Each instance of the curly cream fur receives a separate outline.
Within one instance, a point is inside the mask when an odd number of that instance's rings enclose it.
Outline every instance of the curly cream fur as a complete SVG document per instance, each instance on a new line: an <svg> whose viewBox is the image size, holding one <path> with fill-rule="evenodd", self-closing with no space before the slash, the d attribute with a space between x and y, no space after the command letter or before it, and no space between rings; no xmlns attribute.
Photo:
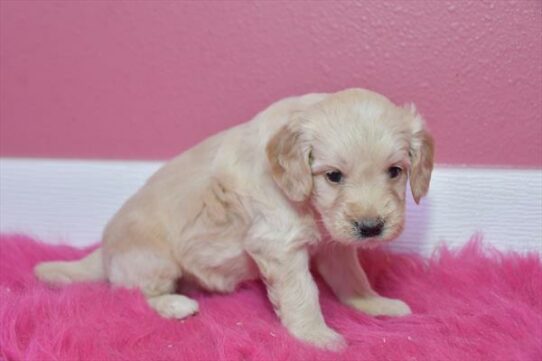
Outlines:
<svg viewBox="0 0 542 361"><path fill-rule="evenodd" d="M318 301L318 291L309 269L311 259L341 302L373 315L402 315L411 312L405 303L378 296L372 289L356 257L356 247L372 246L392 239L400 233L403 225L407 172L410 172L411 186L417 201L427 192L433 161L433 143L414 107L398 107L381 95L363 89L351 89L332 94L313 94L281 100L259 114L252 120L211 137L166 164L132 197L125 203L105 228L101 249L82 261L45 263L36 266L36 274L41 279L52 282L65 282L106 279L116 286L139 288L148 298L150 306L165 317L182 318L198 311L197 303L187 297L174 294L177 280L191 281L210 291L232 292L240 282L261 278L267 286L269 298L282 322L294 336L322 347L338 350L344 343L342 337L326 325ZM382 235L360 240L353 226L355 221L377 217L384 222ZM326 172L341 170L345 179L338 185L326 180ZM387 171L390 166L398 166L405 170L397 179L389 179Z"/></svg>

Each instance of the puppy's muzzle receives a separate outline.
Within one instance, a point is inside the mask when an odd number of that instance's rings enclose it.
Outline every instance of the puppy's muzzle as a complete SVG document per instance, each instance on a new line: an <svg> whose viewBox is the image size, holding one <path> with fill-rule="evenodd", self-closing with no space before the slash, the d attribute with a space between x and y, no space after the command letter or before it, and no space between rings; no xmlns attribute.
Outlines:
<svg viewBox="0 0 542 361"><path fill-rule="evenodd" d="M379 218L374 219L366 219L354 222L354 226L358 235L360 239L376 237L381 235L384 228L384 221Z"/></svg>

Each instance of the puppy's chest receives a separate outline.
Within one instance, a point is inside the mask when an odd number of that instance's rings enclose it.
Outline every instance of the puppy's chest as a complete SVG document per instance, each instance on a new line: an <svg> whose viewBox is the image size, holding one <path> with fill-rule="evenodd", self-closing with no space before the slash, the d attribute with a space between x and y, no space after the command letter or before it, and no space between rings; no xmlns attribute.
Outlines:
<svg viewBox="0 0 542 361"><path fill-rule="evenodd" d="M258 182L257 192L246 187L242 188L234 177L224 175L212 180L204 195L202 209L194 223L185 228L181 236L183 240L179 245L177 257L184 274L209 291L232 292L240 282L259 278L259 271L253 259L248 253L258 250L272 254L299 242L303 243L316 240L314 219L307 215L302 216L278 195L273 194L275 189L264 182Z"/></svg>

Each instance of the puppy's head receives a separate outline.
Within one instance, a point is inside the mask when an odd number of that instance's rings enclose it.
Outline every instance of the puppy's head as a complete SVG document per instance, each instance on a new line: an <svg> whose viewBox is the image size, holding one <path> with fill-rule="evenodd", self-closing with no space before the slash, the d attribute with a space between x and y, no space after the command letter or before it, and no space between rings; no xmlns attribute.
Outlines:
<svg viewBox="0 0 542 361"><path fill-rule="evenodd" d="M428 191L433 165L433 140L425 128L424 122L413 105L399 108L381 95L366 90L352 89L333 94L307 110L292 115L291 121L274 135L267 145L267 152L274 180L289 198L295 202L309 201L318 213L328 233L334 240L345 243L356 243L367 246L395 238L401 231L404 223L405 193L408 177L414 198L417 203Z"/></svg>

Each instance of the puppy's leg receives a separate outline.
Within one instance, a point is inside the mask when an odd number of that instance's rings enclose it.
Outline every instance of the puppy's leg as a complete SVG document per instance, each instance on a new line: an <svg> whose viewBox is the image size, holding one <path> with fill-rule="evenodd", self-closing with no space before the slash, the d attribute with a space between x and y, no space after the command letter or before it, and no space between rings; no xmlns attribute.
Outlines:
<svg viewBox="0 0 542 361"><path fill-rule="evenodd" d="M379 296L372 288L359 262L357 255L356 248L352 246L346 246L338 244L334 244L322 249L316 257L316 264L319 272L341 302L364 312L370 315L401 316L411 314L411 311L408 305L402 301Z"/></svg>
<svg viewBox="0 0 542 361"><path fill-rule="evenodd" d="M140 289L147 299L149 306L163 317L180 319L192 315L198 311L198 305L196 301L182 295L174 294L176 282L181 276L181 272L179 266L171 259L166 254L162 255L152 251L137 249L112 256L109 269L109 279L112 284L123 287L136 288Z"/></svg>
<svg viewBox="0 0 542 361"><path fill-rule="evenodd" d="M198 312L198 303L194 300L185 296L177 294L165 294L160 296L148 297L147 300L150 306L164 318L169 318L182 319Z"/></svg>
<svg viewBox="0 0 542 361"><path fill-rule="evenodd" d="M262 256L253 256L258 266L266 284L269 298L273 305L276 312L284 326L295 336L316 346L333 350L338 350L345 346L345 340L336 332L327 326L321 312L318 296L318 290L309 269L308 255L306 251L298 250L273 258Z"/></svg>

